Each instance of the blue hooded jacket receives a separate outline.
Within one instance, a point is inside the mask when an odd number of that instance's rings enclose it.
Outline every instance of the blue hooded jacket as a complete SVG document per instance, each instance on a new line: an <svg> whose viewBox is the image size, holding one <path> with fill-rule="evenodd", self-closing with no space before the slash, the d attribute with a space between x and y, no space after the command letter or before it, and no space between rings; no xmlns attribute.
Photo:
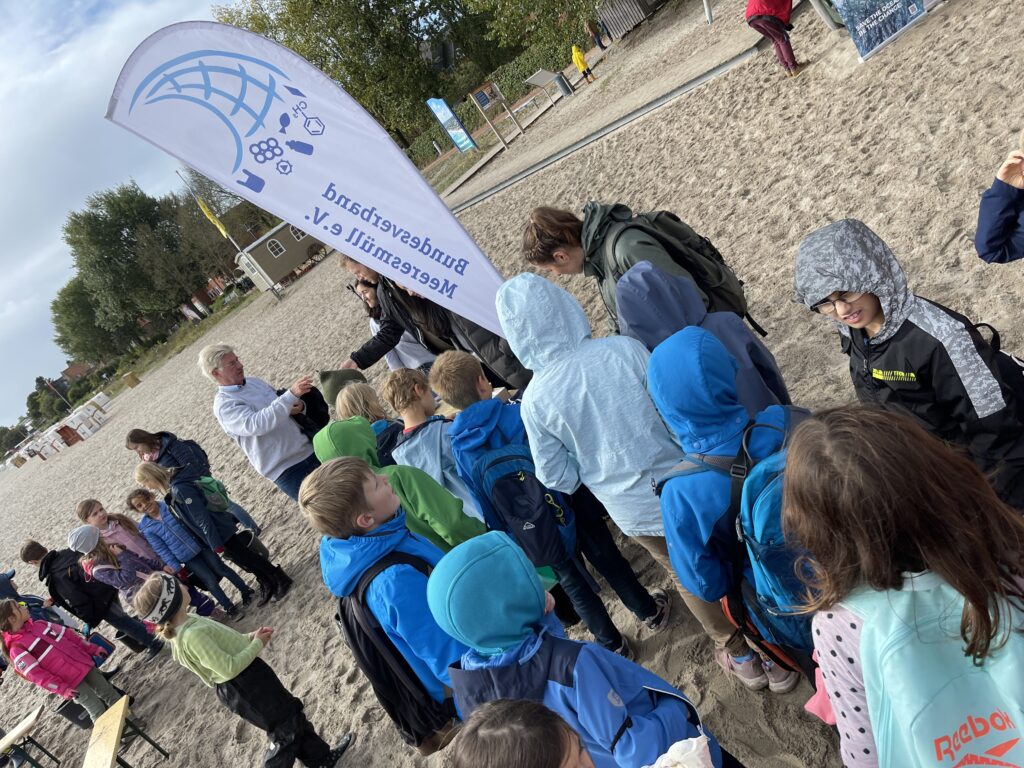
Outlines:
<svg viewBox="0 0 1024 768"><path fill-rule="evenodd" d="M736 382L739 398L751 416L770 405L791 403L782 375L772 354L747 326L741 317L731 312L708 312L699 291L691 278L666 273L648 262L640 262L628 270L615 286L620 332L638 340L651 351L675 332L690 326L701 327L714 335L736 360L738 367Z"/></svg>
<svg viewBox="0 0 1024 768"><path fill-rule="evenodd" d="M707 331L691 327L679 331L659 345L652 355L648 370L648 384L653 400L686 453L733 457L738 453L743 432L749 420L745 407L740 403L736 386L736 363L719 341ZM660 498L671 563L684 587L705 601L712 602L721 599L732 586L732 569L730 553L736 544L732 522L724 519L730 503L731 479L723 473L711 470L670 479L665 484ZM753 458L761 459L782 448L787 420L787 410L777 405L762 410L753 419L756 423L773 426L780 429L759 428L752 431L749 446Z"/></svg>
<svg viewBox="0 0 1024 768"><path fill-rule="evenodd" d="M1024 258L1024 191L1005 183L997 178L989 189L982 195L975 239L975 246L980 258L988 263L1005 263Z"/></svg>
<svg viewBox="0 0 1024 768"><path fill-rule="evenodd" d="M459 475L470 485L475 464L486 452L513 445L526 445L528 441L518 403L505 403L498 399L494 398L475 403L456 415L448 430L452 449Z"/></svg>
<svg viewBox="0 0 1024 768"><path fill-rule="evenodd" d="M490 532L461 544L444 556L431 575L427 590L430 609L442 629L470 647L452 673L453 688L461 713L468 716L477 705L500 698L525 698L539 701L560 715L581 738L597 768L637 768L654 763L674 742L698 735L698 729L687 717L699 721L698 714L682 693L649 671L598 645L565 640L551 617L544 614L545 595L530 561L505 533ZM721 753L712 737L711 751L715 766L721 766Z"/></svg>
<svg viewBox="0 0 1024 768"><path fill-rule="evenodd" d="M199 555L202 549L195 537L182 522L172 514L164 501L158 501L159 511L159 521L143 514L138 526L140 532L164 563L176 569Z"/></svg>
<svg viewBox="0 0 1024 768"><path fill-rule="evenodd" d="M389 638L422 682L427 692L439 703L445 700L445 687L450 686L448 668L467 648L442 631L431 615L426 600L427 578L411 565L397 564L386 569L373 579L366 592L367 605ZM335 597L340 598L352 594L364 572L381 558L395 550L422 559L434 567L441 558L442 552L424 539L410 532L405 526L405 515L400 508L396 517L367 534L346 539L323 536L320 545L320 560L324 583Z"/></svg>
<svg viewBox="0 0 1024 768"><path fill-rule="evenodd" d="M432 417L402 437L392 451L393 458L399 464L416 467L424 472L454 496L462 501L464 513L483 522L483 515L467 483L462 479L456 465L449 433L450 422L441 415Z"/></svg>
<svg viewBox="0 0 1024 768"><path fill-rule="evenodd" d="M656 410L646 389L647 350L637 340L619 336L593 340L588 320L580 304L562 288L537 275L526 273L506 281L498 291L496 304L499 320L515 356L535 374L523 397L521 413L539 481L546 487L569 494L584 484L596 495L625 536L663 536L660 508L651 488L651 479L664 475L679 459L680 450Z"/></svg>

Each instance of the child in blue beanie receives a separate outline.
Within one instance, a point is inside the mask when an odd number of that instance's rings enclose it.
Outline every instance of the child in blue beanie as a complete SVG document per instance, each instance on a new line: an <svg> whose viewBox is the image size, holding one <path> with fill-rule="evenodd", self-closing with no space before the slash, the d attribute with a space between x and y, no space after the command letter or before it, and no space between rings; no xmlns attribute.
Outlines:
<svg viewBox="0 0 1024 768"><path fill-rule="evenodd" d="M706 738L713 765L717 768L733 768L742 765L719 746L701 724L697 710L681 692L649 671L596 644L575 642L563 637L559 625L550 614L551 602L529 560L505 533L493 531L459 545L439 561L427 582L427 603L439 627L469 649L449 672L457 704L466 718L479 706L495 699L526 699L541 702L562 717L579 736L596 768L639 768L653 763L677 741Z"/></svg>

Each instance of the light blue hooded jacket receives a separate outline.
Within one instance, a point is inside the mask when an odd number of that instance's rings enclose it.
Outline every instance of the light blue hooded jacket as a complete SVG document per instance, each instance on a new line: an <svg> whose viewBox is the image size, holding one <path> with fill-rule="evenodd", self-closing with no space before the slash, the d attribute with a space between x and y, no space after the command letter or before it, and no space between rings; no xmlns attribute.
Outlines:
<svg viewBox="0 0 1024 768"><path fill-rule="evenodd" d="M498 291L496 304L501 327L516 357L535 374L524 395L521 410L540 483L550 488L570 494L583 482L603 504L612 518L625 535L664 535L658 498L652 492L652 478L664 476L682 455L646 390L646 373L649 354L638 340L622 337L594 339L583 309L569 293L547 280L533 274L522 274L506 282Z"/></svg>
<svg viewBox="0 0 1024 768"><path fill-rule="evenodd" d="M440 629L429 612L426 599L427 578L412 565L396 564L386 569L373 579L366 592L367 605L390 639L423 684L427 692L439 703L445 700L445 687L450 685L448 668L468 649ZM443 555L439 549L405 528L405 514L400 509L397 516L364 536L353 536L346 539L323 536L320 545L320 560L324 583L335 597L340 598L352 594L364 572L381 558L395 550L423 559L434 567Z"/></svg>
<svg viewBox="0 0 1024 768"><path fill-rule="evenodd" d="M462 544L443 557L431 575L428 586L428 603L441 628L470 647L452 673L453 688L460 711L467 717L477 705L500 698L537 700L560 715L581 738L597 768L640 768L654 763L676 741L697 736L699 715L682 693L643 667L597 645L566 640L555 618L544 613L545 595L530 561L505 533L490 532ZM714 766L722 765L718 744L708 733Z"/></svg>
<svg viewBox="0 0 1024 768"><path fill-rule="evenodd" d="M648 386L656 406L675 434L685 453L735 457L750 417L739 399L736 383L737 362L710 332L689 326L660 343L652 355L648 369ZM732 585L731 549L736 546L736 532L726 516L730 504L731 478L714 470L669 479L662 488L661 505L671 563L685 589L711 603L723 597ZM752 430L749 446L754 459L761 459L782 447L785 435L776 429L759 428ZM775 405L761 411L752 418L756 423L785 428L787 417L785 408Z"/></svg>

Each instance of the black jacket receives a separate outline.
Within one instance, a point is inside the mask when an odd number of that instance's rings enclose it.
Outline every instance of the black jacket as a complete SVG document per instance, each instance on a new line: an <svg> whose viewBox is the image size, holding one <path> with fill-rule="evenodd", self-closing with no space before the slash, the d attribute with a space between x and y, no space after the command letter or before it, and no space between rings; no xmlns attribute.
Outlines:
<svg viewBox="0 0 1024 768"><path fill-rule="evenodd" d="M200 445L194 441L179 439L175 434L168 432L160 432L156 434L160 439L160 451L154 462L167 469L176 470L176 477L180 480L192 482L203 476L210 476L210 465L207 455Z"/></svg>
<svg viewBox="0 0 1024 768"><path fill-rule="evenodd" d="M39 578L47 587L54 602L89 625L95 627L105 618L112 603L119 598L116 588L97 581L87 581L79 561L81 555L69 549L49 551L39 563Z"/></svg>
<svg viewBox="0 0 1024 768"><path fill-rule="evenodd" d="M994 472L993 485L1006 502L1024 511L1024 370L1013 359L990 344L967 318L934 302L914 295L909 289L904 272L886 244L862 222L844 219L817 230L801 242L796 263L797 298L810 307L834 291L870 292L879 299L885 322L873 338L839 323L843 351L850 355L850 371L858 399L910 412L929 431L944 440L964 447L983 471Z"/></svg>
<svg viewBox="0 0 1024 768"><path fill-rule="evenodd" d="M363 370L370 367L398 344L403 333L407 331L426 348L436 355L453 348L473 353L498 378L513 388L524 389L532 375L513 354L506 340L469 320L425 299L410 296L390 280L381 276L377 289L377 296L380 308L379 329L375 336L350 355L351 359Z"/></svg>

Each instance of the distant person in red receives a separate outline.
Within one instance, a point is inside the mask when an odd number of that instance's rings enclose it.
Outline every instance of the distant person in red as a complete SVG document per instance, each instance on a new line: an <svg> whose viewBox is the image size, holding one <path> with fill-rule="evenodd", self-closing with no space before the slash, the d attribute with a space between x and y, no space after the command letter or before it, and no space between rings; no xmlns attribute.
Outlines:
<svg viewBox="0 0 1024 768"><path fill-rule="evenodd" d="M790 22L792 7L792 0L748 0L746 18L748 25L773 43L777 57L789 77L795 77L802 69L802 65L797 62L790 43L788 32L793 28Z"/></svg>

